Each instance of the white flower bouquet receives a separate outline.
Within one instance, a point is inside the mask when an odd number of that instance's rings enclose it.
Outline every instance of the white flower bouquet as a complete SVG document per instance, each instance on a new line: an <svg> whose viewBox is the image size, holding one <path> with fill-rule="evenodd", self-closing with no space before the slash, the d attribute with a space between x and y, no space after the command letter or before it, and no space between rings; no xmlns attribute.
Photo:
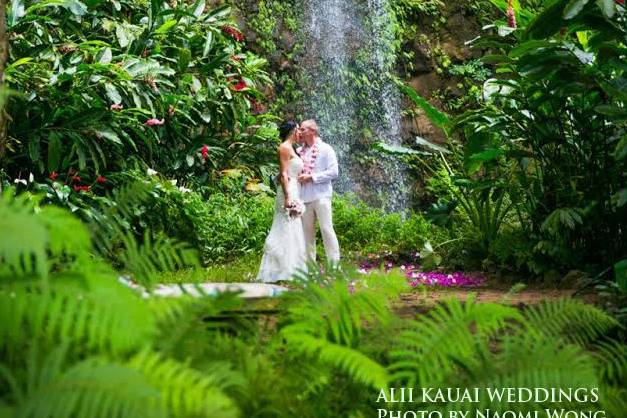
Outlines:
<svg viewBox="0 0 627 418"><path fill-rule="evenodd" d="M296 200L293 200L290 206L285 208L285 212L286 216L290 219L295 219L301 216L305 211L305 205L303 201L299 199L294 199Z"/></svg>

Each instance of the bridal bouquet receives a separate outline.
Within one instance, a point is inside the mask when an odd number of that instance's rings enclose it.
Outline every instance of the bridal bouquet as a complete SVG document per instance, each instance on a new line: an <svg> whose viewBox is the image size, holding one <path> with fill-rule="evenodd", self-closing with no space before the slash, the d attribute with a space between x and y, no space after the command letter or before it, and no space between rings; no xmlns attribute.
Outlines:
<svg viewBox="0 0 627 418"><path fill-rule="evenodd" d="M286 216L290 219L294 219L300 217L305 211L305 205L303 201L299 199L295 199L297 200L292 201L292 203L289 207L285 208L285 212Z"/></svg>

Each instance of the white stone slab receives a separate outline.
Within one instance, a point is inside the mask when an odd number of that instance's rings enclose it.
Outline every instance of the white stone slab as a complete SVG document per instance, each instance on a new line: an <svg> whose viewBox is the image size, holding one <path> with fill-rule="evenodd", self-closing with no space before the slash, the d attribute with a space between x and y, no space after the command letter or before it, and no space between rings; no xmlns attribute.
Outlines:
<svg viewBox="0 0 627 418"><path fill-rule="evenodd" d="M158 284L153 291L151 295L165 297L179 297L185 294L196 296L201 296L203 293L207 295L213 295L224 292L241 292L239 296L246 299L270 297L274 297L289 290L288 288L274 284L258 283L199 283L195 284ZM145 289L129 280L127 277L120 277L120 282L132 288L140 291L145 298L151 296Z"/></svg>

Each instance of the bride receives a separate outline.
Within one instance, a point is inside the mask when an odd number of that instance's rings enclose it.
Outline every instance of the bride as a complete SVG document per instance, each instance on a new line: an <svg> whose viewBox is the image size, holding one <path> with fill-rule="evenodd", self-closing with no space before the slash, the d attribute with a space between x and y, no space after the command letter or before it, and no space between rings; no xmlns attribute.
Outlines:
<svg viewBox="0 0 627 418"><path fill-rule="evenodd" d="M278 148L278 154L280 167L279 178L280 187L277 188L272 226L265 242L263 255L256 281L267 282L274 282L291 279L293 274L298 270L305 270L306 262L306 248L301 216L306 207L300 199L300 188L298 180L298 176L302 171L304 163L294 150L294 145L297 141L298 129L298 124L292 121L287 121L280 129L280 137L282 142Z"/></svg>

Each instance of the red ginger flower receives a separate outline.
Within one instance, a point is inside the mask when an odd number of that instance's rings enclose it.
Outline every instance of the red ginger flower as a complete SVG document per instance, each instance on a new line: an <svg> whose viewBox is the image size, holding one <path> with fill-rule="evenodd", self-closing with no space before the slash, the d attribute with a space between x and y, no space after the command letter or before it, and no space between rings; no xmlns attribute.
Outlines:
<svg viewBox="0 0 627 418"><path fill-rule="evenodd" d="M87 185L83 186L79 185L74 185L73 188L75 192L82 192L80 191L86 192L91 190L91 187Z"/></svg>
<svg viewBox="0 0 627 418"><path fill-rule="evenodd" d="M508 27L516 29L517 25L515 13L513 7L513 0L508 0L507 14L508 22Z"/></svg>
<svg viewBox="0 0 627 418"><path fill-rule="evenodd" d="M201 149L201 154L203 161L207 161L206 160L208 153L209 149L207 145L203 145Z"/></svg>
<svg viewBox="0 0 627 418"><path fill-rule="evenodd" d="M100 184L104 184L106 182L106 178L104 176L100 175L99 175L96 180L96 182Z"/></svg>
<svg viewBox="0 0 627 418"><path fill-rule="evenodd" d="M57 179L58 177L58 173L54 171L50 173L48 177L49 177L49 179L53 180L53 181Z"/></svg>
<svg viewBox="0 0 627 418"><path fill-rule="evenodd" d="M224 25L219 28L223 31L223 32L227 34L237 41L240 42L244 40L244 35L235 28L229 25Z"/></svg>
<svg viewBox="0 0 627 418"><path fill-rule="evenodd" d="M71 178L71 182L79 182L81 181L81 177L77 175L73 175Z"/></svg>
<svg viewBox="0 0 627 418"><path fill-rule="evenodd" d="M237 84L233 86L233 90L238 91L242 91L245 87L246 89L247 85L245 81L241 79L240 79L238 83Z"/></svg>

